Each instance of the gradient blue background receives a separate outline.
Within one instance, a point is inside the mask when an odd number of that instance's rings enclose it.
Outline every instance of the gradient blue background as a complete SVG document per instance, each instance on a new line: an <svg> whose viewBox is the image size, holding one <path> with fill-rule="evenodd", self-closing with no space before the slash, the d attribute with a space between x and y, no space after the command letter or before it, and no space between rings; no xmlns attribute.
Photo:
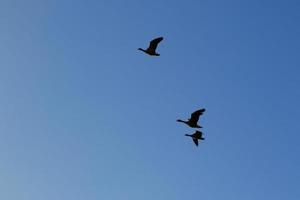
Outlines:
<svg viewBox="0 0 300 200"><path fill-rule="evenodd" d="M50 0L1 0L0 5L0 168L0 200L167 200L199 199L212 200L300 200L300 194L300 105L300 23L300 1L254 0L250 1L230 0L179 1L103 0ZM203 107L207 109L201 120L206 140L197 147L184 134L194 132L191 128L176 122L178 118L186 119L192 111ZM136 50L140 47L146 47L151 39L158 36L165 37L158 50L160 57L150 57Z"/></svg>

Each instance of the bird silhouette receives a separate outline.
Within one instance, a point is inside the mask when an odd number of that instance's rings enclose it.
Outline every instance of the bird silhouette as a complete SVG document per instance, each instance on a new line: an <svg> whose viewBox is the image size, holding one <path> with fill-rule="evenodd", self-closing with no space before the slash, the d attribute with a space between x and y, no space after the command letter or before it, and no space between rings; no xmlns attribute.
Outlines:
<svg viewBox="0 0 300 200"><path fill-rule="evenodd" d="M196 146L198 146L198 140L204 140L206 139L202 137L203 133L202 132L197 130L194 134L190 135L191 134L185 134L185 136L188 136L192 138L194 143L195 143Z"/></svg>
<svg viewBox="0 0 300 200"><path fill-rule="evenodd" d="M151 41L150 42L149 47L145 50L141 48L138 48L138 50L140 50L144 52L149 55L154 56L159 56L161 55L157 53L156 50L156 49L158 45L163 39L163 37L159 37L157 38L156 38Z"/></svg>
<svg viewBox="0 0 300 200"><path fill-rule="evenodd" d="M191 118L187 121L184 121L180 119L177 120L177 122L181 122L184 123L193 128L203 128L197 124L199 119L199 116L203 114L205 111L205 109L201 109L199 110L198 110L194 112L191 114Z"/></svg>

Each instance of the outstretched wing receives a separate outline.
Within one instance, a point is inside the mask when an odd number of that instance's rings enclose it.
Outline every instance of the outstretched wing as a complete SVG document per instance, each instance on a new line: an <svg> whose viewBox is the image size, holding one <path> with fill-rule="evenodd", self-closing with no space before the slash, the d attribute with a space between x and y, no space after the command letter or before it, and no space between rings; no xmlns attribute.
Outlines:
<svg viewBox="0 0 300 200"><path fill-rule="evenodd" d="M193 137L193 142L194 142L197 147L198 145L198 139L194 139Z"/></svg>
<svg viewBox="0 0 300 200"><path fill-rule="evenodd" d="M156 38L151 41L149 47L149 49L153 49L151 50L155 51L158 45L163 39L163 37L158 37L160 38Z"/></svg>
<svg viewBox="0 0 300 200"><path fill-rule="evenodd" d="M197 123L199 119L199 116L203 114L205 111L205 109L201 109L199 110L198 110L192 113L191 116L190 121L195 122L193 123Z"/></svg>

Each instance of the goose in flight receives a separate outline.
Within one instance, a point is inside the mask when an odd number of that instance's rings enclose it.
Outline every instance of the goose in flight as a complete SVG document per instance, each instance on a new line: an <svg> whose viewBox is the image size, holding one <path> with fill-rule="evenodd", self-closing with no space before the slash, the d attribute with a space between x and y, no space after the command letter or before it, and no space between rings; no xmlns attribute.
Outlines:
<svg viewBox="0 0 300 200"><path fill-rule="evenodd" d="M184 123L193 128L203 128L197 124L199 119L199 116L203 114L205 111L204 107L203 109L198 110L194 112L191 114L191 118L187 121L184 121L180 119L177 120L177 122L181 122Z"/></svg>
<svg viewBox="0 0 300 200"><path fill-rule="evenodd" d="M195 143L196 146L198 146L198 140L204 140L206 139L202 137L203 133L200 131L196 131L195 133L191 135L189 134L185 134L185 136L188 136L192 138L194 143Z"/></svg>
<svg viewBox="0 0 300 200"><path fill-rule="evenodd" d="M163 39L163 37L159 37L157 38L156 38L151 41L150 42L149 47L145 50L141 48L138 48L138 50L142 51L148 54L149 55L153 56L157 56L161 55L157 53L156 50L156 49L158 45Z"/></svg>

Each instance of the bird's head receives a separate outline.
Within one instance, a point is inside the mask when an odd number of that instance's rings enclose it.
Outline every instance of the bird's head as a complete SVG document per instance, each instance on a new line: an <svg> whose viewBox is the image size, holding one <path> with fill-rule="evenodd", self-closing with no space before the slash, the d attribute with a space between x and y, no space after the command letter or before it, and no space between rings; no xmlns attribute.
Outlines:
<svg viewBox="0 0 300 200"><path fill-rule="evenodd" d="M144 49L141 48L139 48L137 49L142 51Z"/></svg>

